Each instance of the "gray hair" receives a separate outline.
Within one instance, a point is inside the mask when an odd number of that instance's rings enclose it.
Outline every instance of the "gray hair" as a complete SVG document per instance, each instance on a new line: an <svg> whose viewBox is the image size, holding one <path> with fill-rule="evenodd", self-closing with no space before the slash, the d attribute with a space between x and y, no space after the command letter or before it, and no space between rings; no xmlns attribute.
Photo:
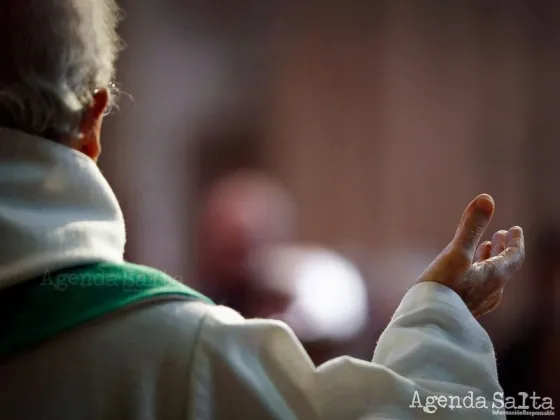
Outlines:
<svg viewBox="0 0 560 420"><path fill-rule="evenodd" d="M119 10L115 0L0 0L0 125L47 137L57 137L64 134L77 134L84 112L92 103L95 90L105 88L112 90L115 71L115 61L120 48L120 42L116 30L120 17Z"/></svg>

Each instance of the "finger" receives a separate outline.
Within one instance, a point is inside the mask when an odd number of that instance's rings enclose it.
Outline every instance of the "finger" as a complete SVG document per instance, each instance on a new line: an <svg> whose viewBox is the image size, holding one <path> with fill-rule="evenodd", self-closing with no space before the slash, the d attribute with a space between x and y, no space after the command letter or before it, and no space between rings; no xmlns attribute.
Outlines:
<svg viewBox="0 0 560 420"><path fill-rule="evenodd" d="M505 250L501 252L498 256L492 257L484 262L487 268L491 273L493 277L506 278L521 268L525 257L525 248L522 228L516 227L507 232L510 239Z"/></svg>
<svg viewBox="0 0 560 420"><path fill-rule="evenodd" d="M506 240L506 247L519 247L524 249L524 236L522 228L518 226L513 226L515 227L510 228L507 233Z"/></svg>
<svg viewBox="0 0 560 420"><path fill-rule="evenodd" d="M475 253L474 260L474 262L480 262L485 260L491 257L491 248L492 244L490 241L486 241L479 245Z"/></svg>
<svg viewBox="0 0 560 420"><path fill-rule="evenodd" d="M501 230L496 232L495 232L492 238L491 257L496 256L505 250L508 239L507 240L508 231Z"/></svg>
<svg viewBox="0 0 560 420"><path fill-rule="evenodd" d="M454 238L454 246L459 248L468 255L471 260L473 259L477 246L491 219L494 211L495 206L492 197L486 194L481 194L472 201L466 208Z"/></svg>
<svg viewBox="0 0 560 420"><path fill-rule="evenodd" d="M508 249L510 254L516 254L516 270L520 269L524 261L525 257L525 247L524 236L522 228L518 226L514 226L508 231L507 238L507 245L506 250L502 251L505 253Z"/></svg>

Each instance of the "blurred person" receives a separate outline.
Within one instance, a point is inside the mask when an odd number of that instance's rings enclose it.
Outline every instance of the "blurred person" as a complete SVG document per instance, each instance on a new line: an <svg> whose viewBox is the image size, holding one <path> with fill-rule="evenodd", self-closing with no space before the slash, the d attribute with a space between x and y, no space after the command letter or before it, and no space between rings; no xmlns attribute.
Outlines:
<svg viewBox="0 0 560 420"><path fill-rule="evenodd" d="M198 232L198 269L202 282L201 287L205 294L216 302L231 307L246 317L260 317L267 318L278 312L283 312L290 302L289 294L268 288L258 287L263 277L256 271L253 263L254 257L261 250L292 241L295 236L295 206L288 192L266 175L252 170L239 170L216 181L209 190L202 208Z"/></svg>
<svg viewBox="0 0 560 420"><path fill-rule="evenodd" d="M295 331L314 363L322 363L337 355L349 353L348 341L357 338L367 320L367 292L361 276L352 264L336 253L319 248L294 245L296 219L294 200L288 192L271 178L257 171L239 170L216 181L208 193L203 207L199 232L199 270L202 280L202 291L210 298L235 310L245 317L281 319Z"/></svg>
<svg viewBox="0 0 560 420"><path fill-rule="evenodd" d="M505 282L521 265L524 252L523 232L518 226L495 234L492 241L478 245L494 211L494 201L483 194L468 204L453 240L411 287L380 339L371 363L344 357L315 368L290 329L278 321L246 320L229 308L213 305L208 299L158 271L124 262L125 228L118 202L96 165L100 150L100 128L111 97L111 85L118 42L115 31L117 7L112 0L0 0L0 115L0 235L3 239L0 245L0 415L7 419L233 419L308 419L427 418L423 409L410 404L417 397L426 404L429 397L468 394L490 400L500 390L492 341L475 319L498 307ZM490 408L464 408L450 412L443 407L429 416L434 419L465 418L494 418Z"/></svg>

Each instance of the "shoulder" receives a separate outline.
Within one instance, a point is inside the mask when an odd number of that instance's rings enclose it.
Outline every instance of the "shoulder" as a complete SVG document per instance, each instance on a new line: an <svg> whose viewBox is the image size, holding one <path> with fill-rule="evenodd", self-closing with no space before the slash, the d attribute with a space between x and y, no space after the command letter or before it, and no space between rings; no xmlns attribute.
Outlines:
<svg viewBox="0 0 560 420"><path fill-rule="evenodd" d="M64 335L61 340L87 337L87 341L97 341L110 342L124 350L129 345L138 350L144 349L152 351L176 351L184 357L195 345L199 331L208 313L212 312L213 303L203 295L163 272L150 267L129 263L98 263L77 267L73 267L53 274L48 280L50 288L40 288L44 291L51 288L55 296L64 296L66 301L77 301L76 305L89 305L86 315L98 315L76 327L75 334ZM71 307L66 312L84 312L78 307ZM56 291L64 291L64 294L54 293Z"/></svg>
<svg viewBox="0 0 560 420"><path fill-rule="evenodd" d="M271 319L246 319L232 309L222 306L208 306L204 312L197 335L195 350L198 354L203 354L206 360L214 359L230 364L237 365L249 356L254 362L258 358L262 357L275 359L279 357L283 358L280 353L304 353L303 347L292 329L283 322ZM212 355L208 358L208 353Z"/></svg>
<svg viewBox="0 0 560 420"><path fill-rule="evenodd" d="M150 267L124 262L115 263L103 262L68 268L52 273L47 273L41 279L41 286L50 286L51 291L56 292L63 291L67 294L74 294L86 299L90 304L99 306L99 302L103 302L105 307L110 306L118 307L124 304L128 305L137 301L156 298L163 296L178 295L183 296L191 300L195 300L213 304L211 300L199 292L182 283L181 278L173 278L166 273ZM116 304L111 306L110 301Z"/></svg>

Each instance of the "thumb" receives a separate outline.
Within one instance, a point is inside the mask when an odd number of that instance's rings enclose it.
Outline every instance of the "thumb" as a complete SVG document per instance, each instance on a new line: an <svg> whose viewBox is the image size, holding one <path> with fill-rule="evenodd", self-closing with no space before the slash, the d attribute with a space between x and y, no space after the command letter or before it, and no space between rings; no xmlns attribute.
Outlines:
<svg viewBox="0 0 560 420"><path fill-rule="evenodd" d="M494 201L491 196L485 194L481 194L474 199L466 208L464 212L460 223L455 235L453 242L454 247L459 248L469 256L471 260L474 256L476 249L481 238L489 224L493 215L495 207Z"/></svg>

